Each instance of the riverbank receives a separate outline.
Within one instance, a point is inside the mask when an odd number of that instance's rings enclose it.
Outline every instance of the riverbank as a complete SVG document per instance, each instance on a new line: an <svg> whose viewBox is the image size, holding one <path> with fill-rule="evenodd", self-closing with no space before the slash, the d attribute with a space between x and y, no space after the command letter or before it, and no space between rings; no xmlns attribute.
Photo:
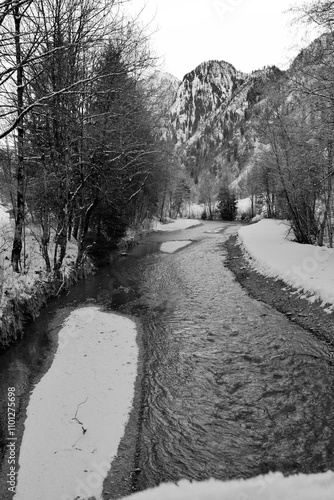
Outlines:
<svg viewBox="0 0 334 500"><path fill-rule="evenodd" d="M223 249L227 251L225 264L233 273L236 279L249 294L250 296L267 304L286 316L292 322L309 331L321 340L326 342L330 347L334 349L334 314L328 310L329 304L326 305L320 297L315 298L310 289L308 294L306 288L297 288L284 281L275 275L275 270L269 271L260 262L260 254L256 260L255 249L252 255L248 252L246 238L243 242L237 234L229 238L223 245ZM279 257L282 247L277 243L276 249L277 265L279 265ZM289 249L289 255L293 253L293 245L300 246L304 252L306 246L294 243ZM255 232L255 224L242 229ZM312 275L307 278L312 282ZM299 266L303 261L299 259ZM313 247L312 251L319 247ZM263 271L259 272L262 267Z"/></svg>
<svg viewBox="0 0 334 500"><path fill-rule="evenodd" d="M234 500L238 499L243 500L320 500L332 500L334 491L334 473L329 471L323 474L301 475L303 474L288 477L284 477L282 473L277 473L260 476L251 479L228 481L224 482L212 479L208 481L196 482L191 482L184 480L176 484L170 483L129 496L125 500L194 500Z"/></svg>
<svg viewBox="0 0 334 500"><path fill-rule="evenodd" d="M74 240L68 242L66 252L62 266L57 276L52 272L45 272L45 264L40 247L41 236L39 228L29 223L24 227L23 246L21 256L20 273L13 272L11 261L11 253L14 228L14 222L10 215L10 209L0 203L0 350L4 350L19 339L23 332L25 324L30 320L35 320L41 310L50 299L57 296L93 270L93 265L88 258L80 269L75 266L78 250L77 245ZM54 243L51 242L49 250L50 256L54 250Z"/></svg>
<svg viewBox="0 0 334 500"><path fill-rule="evenodd" d="M29 321L34 321L38 316L41 310L52 298L56 298L74 284L92 272L95 267L88 257L84 264L79 268L75 267L73 259L70 263L64 265L58 276L53 273L48 273L37 271L35 275L15 275L11 273L8 279L3 282L3 293L0 308L0 349L3 350L9 347L19 339L23 333L25 325Z"/></svg>
<svg viewBox="0 0 334 500"><path fill-rule="evenodd" d="M0 272L0 350L6 349L18 340L22 334L27 321L37 319L41 309L52 299L56 297L92 271L95 267L89 257L79 269L75 265L77 254L77 245L75 241L68 242L64 263L60 271L60 277L56 277L53 273L45 273L44 268L45 264L40 252L38 240L34 230L26 227L24 254L23 258L24 262L22 273L14 273L10 263L10 242L13 229L8 214L0 204L0 247L1 251ZM126 252L127 248L137 244L143 237L151 232L158 231L168 232L180 230L198 225L199 221L191 219L179 219L174 221L169 221L164 224L154 220L151 225L135 230L129 230L127 234L119 243L119 252Z"/></svg>

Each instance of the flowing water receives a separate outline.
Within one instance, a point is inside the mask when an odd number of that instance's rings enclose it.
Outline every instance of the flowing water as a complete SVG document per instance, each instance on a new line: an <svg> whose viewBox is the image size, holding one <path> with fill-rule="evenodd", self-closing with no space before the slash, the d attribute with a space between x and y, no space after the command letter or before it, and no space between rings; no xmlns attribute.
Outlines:
<svg viewBox="0 0 334 500"><path fill-rule="evenodd" d="M22 351L19 344L13 351L0 356L0 390L19 383L23 393L30 389L42 370L51 363L57 329L71 309L89 301L139 317L142 323L145 352L145 371L142 387L143 404L137 443L137 475L134 488L143 489L164 482L185 478L201 480L211 477L222 479L253 476L273 469L287 473L323 471L334 467L334 370L328 346L265 305L249 298L224 265L224 241L236 228L228 224L206 221L201 227L175 233L152 235L125 257L114 259L110 265L72 289L69 295L48 308L35 323L34 332L30 332ZM160 242L172 240L194 240L191 245L173 254L159 252ZM1 427L5 426L4 413L0 411Z"/></svg>

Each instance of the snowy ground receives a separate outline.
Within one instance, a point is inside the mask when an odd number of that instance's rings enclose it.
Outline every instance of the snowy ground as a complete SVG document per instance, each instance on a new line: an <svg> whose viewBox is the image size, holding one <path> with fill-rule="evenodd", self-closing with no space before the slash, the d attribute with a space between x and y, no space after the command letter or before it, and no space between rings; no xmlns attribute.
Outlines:
<svg viewBox="0 0 334 500"><path fill-rule="evenodd" d="M156 231L173 231L185 229L201 224L201 220L187 219L177 219L173 221L166 224L163 224L159 222L156 222L153 228L155 232Z"/></svg>
<svg viewBox="0 0 334 500"><path fill-rule="evenodd" d="M33 294L37 282L48 278L45 272L45 263L41 253L39 244L40 238L40 230L32 225L25 227L25 240L22 251L21 274L14 273L11 264L11 256L14 228L14 221L10 219L9 214L6 207L0 203L0 318L7 303L10 299L20 297L27 298ZM76 260L78 248L76 243L73 241L68 243L62 270L65 275L69 274ZM50 243L50 257L52 260L53 242Z"/></svg>
<svg viewBox="0 0 334 500"><path fill-rule="evenodd" d="M6 207L0 204L0 224L4 223L8 223L9 221L9 216L8 211Z"/></svg>
<svg viewBox="0 0 334 500"><path fill-rule="evenodd" d="M302 245L291 241L292 236L287 237L290 227L283 221L268 220L265 219L256 224L244 227L239 230L239 237L247 254L252 257L251 266L267 276L280 278L300 292L301 296L308 299L311 303L320 298L325 311L329 313L334 311L334 249L309 245Z"/></svg>
<svg viewBox="0 0 334 500"><path fill-rule="evenodd" d="M244 214L249 214L251 213L252 203L251 198L247 197L247 198L237 200L237 216L240 217Z"/></svg>
<svg viewBox="0 0 334 500"><path fill-rule="evenodd" d="M126 499L137 500L332 500L334 497L334 472L326 472L328 473L313 475L297 475L286 478L280 473L270 474L246 480L238 480L226 482L218 481L212 479L208 481L196 482L181 481L177 484L165 484L153 489L148 490L131 495Z"/></svg>
<svg viewBox="0 0 334 500"><path fill-rule="evenodd" d="M119 443L122 438L132 404L137 367L138 350L136 342L136 325L128 319L111 313L105 313L94 307L86 307L74 311L66 321L59 335L59 345L53 364L35 388L30 399L22 444L19 459L20 466L15 500L72 500L76 498L101 498L102 484L110 468L110 462L116 454Z"/></svg>

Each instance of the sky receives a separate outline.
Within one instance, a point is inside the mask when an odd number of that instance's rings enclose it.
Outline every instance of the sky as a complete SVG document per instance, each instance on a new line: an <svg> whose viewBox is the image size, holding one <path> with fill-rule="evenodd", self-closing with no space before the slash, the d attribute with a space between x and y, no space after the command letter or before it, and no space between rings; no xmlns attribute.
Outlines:
<svg viewBox="0 0 334 500"><path fill-rule="evenodd" d="M150 30L154 32L152 36L152 45L157 55L162 56L160 69L169 72L180 79L202 62L212 59L223 60L233 64L239 71L248 72L262 68L267 65L276 65L282 69L287 67L293 56L297 55L302 37L303 29L290 26L292 15L283 13L293 5L302 5L305 0L139 0L131 0L131 10L135 11L145 5L140 17L144 23L150 22ZM307 4L312 0L306 0Z"/></svg>

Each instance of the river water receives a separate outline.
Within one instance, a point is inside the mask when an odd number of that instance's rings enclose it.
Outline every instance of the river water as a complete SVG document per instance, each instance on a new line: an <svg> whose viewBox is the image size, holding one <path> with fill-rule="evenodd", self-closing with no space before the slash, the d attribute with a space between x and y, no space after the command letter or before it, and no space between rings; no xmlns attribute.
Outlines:
<svg viewBox="0 0 334 500"><path fill-rule="evenodd" d="M114 259L111 264L72 289L70 294L48 307L16 348L0 357L0 387L3 394L8 386L18 386L22 395L21 421L24 421L25 396L51 363L59 326L72 309L90 301L137 318L142 322L145 351L145 370L142 386L142 412L138 431L136 468L140 470L133 485L135 489L144 489L166 481L175 481L182 478L202 480L211 477L222 479L247 477L278 470L286 473L323 471L334 468L334 370L328 346L269 307L250 298L224 266L224 241L236 230L236 226L219 222L205 222L202 226L173 233L158 233L150 236L126 257ZM159 252L161 241L194 240L191 245L173 254ZM3 407L0 411L1 430L5 429L5 415Z"/></svg>

